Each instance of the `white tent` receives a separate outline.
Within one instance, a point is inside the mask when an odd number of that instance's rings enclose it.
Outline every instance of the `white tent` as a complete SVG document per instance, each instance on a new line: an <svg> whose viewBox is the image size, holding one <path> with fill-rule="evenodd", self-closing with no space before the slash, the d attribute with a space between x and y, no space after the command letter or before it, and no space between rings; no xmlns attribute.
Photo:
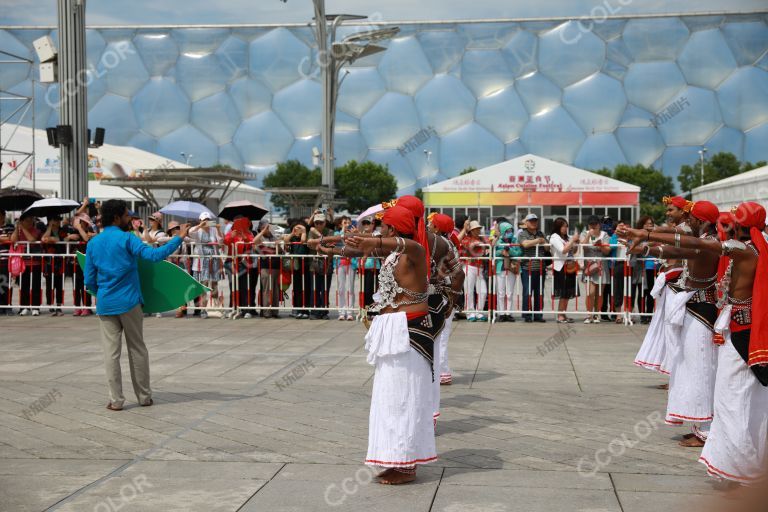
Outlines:
<svg viewBox="0 0 768 512"><path fill-rule="evenodd" d="M88 196L101 201L111 199L123 199L129 201L142 201L129 192L119 187L107 185L98 180L102 177L130 177L145 169L191 169L191 166L134 147L105 144L99 148L89 149L89 172L91 176L88 187ZM60 150L48 145L46 131L38 129L34 131L35 165L30 160L22 162L23 157L6 151L0 157L3 163L2 172L2 187L15 186L22 188L34 189L45 196L58 196L60 189ZM28 127L6 124L3 128L0 142L4 148L21 152L31 152L32 147L33 131ZM267 204L266 193L262 190L242 183L226 197L226 201L247 200L260 204ZM156 194L159 203L163 204L171 200L170 190L158 190ZM77 200L82 198L71 198Z"/></svg>
<svg viewBox="0 0 768 512"><path fill-rule="evenodd" d="M720 210L726 210L742 202L753 201L768 206L768 165L693 189L692 194L694 201L701 200L709 201L717 205Z"/></svg>

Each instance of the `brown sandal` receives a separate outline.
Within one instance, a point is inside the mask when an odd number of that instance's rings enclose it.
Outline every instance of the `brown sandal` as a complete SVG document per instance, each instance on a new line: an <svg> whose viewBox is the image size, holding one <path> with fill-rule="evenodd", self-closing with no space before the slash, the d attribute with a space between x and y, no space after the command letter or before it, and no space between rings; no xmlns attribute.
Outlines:
<svg viewBox="0 0 768 512"><path fill-rule="evenodd" d="M123 409L123 407L122 406L118 407L111 403L111 402L105 407L109 410L114 411L122 411Z"/></svg>

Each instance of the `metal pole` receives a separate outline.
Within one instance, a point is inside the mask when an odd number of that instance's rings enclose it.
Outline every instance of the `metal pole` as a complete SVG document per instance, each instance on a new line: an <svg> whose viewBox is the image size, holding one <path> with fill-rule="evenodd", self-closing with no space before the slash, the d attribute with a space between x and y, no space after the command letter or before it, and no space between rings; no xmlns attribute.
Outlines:
<svg viewBox="0 0 768 512"><path fill-rule="evenodd" d="M87 86L81 78L85 73L85 0L58 0L59 34L59 73L60 95L60 124L71 126L73 139L72 145L61 145L61 197L78 200L88 195L87 142Z"/></svg>
<svg viewBox="0 0 768 512"><path fill-rule="evenodd" d="M37 191L36 190L36 163L35 156L36 152L35 143L36 125L35 92L35 82L34 77L31 81L32 87L31 96L32 118L32 153L31 157L32 175L33 190Z"/></svg>
<svg viewBox="0 0 768 512"><path fill-rule="evenodd" d="M328 187L329 191L333 191L334 186L333 165L334 167L332 142L333 132L333 115L332 108L333 104L334 84L336 80L336 62L329 48L328 31L325 9L325 0L313 0L315 10L316 30L316 36L320 58L322 89L322 130L321 134L323 163L322 170L322 185Z"/></svg>

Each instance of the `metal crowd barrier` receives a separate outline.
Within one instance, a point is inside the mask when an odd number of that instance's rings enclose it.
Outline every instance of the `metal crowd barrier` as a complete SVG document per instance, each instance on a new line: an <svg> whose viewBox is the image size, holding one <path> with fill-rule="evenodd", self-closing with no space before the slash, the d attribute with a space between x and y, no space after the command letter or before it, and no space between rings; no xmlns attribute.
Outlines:
<svg viewBox="0 0 768 512"><path fill-rule="evenodd" d="M211 288L210 292L187 305L187 315L191 311L217 317L274 316L285 313L297 318L340 316L345 319L361 320L365 306L370 305L377 286L379 259L327 257L310 254L294 254L292 244L270 243L256 245L239 243L232 246L186 242L167 260L181 267ZM490 246L481 246L481 255L461 257L466 272L463 314L475 321L503 321L508 316L539 314L548 319L558 318L558 299L553 296L553 257L538 254L530 257L510 257L508 262L518 262L522 267L519 273L503 270L505 258L496 256ZM0 310L79 311L95 309L95 300L85 291L75 254L88 246L75 242L61 242L56 244L16 243L15 250L24 249L22 254L0 252ZM591 259L610 269L601 273L595 282L601 296L610 298L595 313L586 310L586 284L583 277L584 259L576 258L581 268L576 277L576 296L569 300L565 314L583 318L589 315L612 316L627 324L635 318L648 318L652 313L653 300L648 300L656 270L633 276L629 258L600 257ZM8 259L22 255L27 267L21 276L10 276ZM537 260L544 269L539 293L535 293L536 275L525 271L525 266ZM269 254L258 254L259 248L268 247ZM203 246L214 247L204 254ZM0 250L10 249L6 243Z"/></svg>

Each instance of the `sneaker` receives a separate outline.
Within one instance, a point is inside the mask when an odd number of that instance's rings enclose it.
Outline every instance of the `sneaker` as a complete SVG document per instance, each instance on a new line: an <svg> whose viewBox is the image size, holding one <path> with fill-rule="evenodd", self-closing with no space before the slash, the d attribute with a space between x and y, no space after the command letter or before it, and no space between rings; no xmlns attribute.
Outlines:
<svg viewBox="0 0 768 512"><path fill-rule="evenodd" d="M38 309L33 309L31 314L33 315L31 316L39 316L40 313Z"/></svg>
<svg viewBox="0 0 768 512"><path fill-rule="evenodd" d="M345 315L344 314L340 314L338 317L338 320L341 321L345 321L346 319Z"/></svg>
<svg viewBox="0 0 768 512"><path fill-rule="evenodd" d="M354 321L355 319L353 314L349 313L348 313L346 317L346 320L349 321Z"/></svg>
<svg viewBox="0 0 768 512"><path fill-rule="evenodd" d="M233 320L235 320L243 317L243 316L240 312L236 311L234 312L233 312L230 318Z"/></svg>
<svg viewBox="0 0 768 512"><path fill-rule="evenodd" d="M487 321L487 317L483 315L479 315L476 317L476 321L483 322Z"/></svg>
<svg viewBox="0 0 768 512"><path fill-rule="evenodd" d="M599 317L595 317L592 321L592 323L599 324L597 323L601 323L601 321Z"/></svg>
<svg viewBox="0 0 768 512"><path fill-rule="evenodd" d="M162 314L161 313L157 313L153 316L155 316L155 318L162 318Z"/></svg>
<svg viewBox="0 0 768 512"><path fill-rule="evenodd" d="M207 319L208 317L208 312L204 310L202 311L201 311L199 316L200 316L201 319Z"/></svg>
<svg viewBox="0 0 768 512"><path fill-rule="evenodd" d="M588 318L585 318L584 322L582 323L587 324L588 324L592 323L592 319L590 317L586 317Z"/></svg>
<svg viewBox="0 0 768 512"><path fill-rule="evenodd" d="M26 308L25 308L21 310L19 314L21 316L27 316L30 314L30 310Z"/></svg>
<svg viewBox="0 0 768 512"><path fill-rule="evenodd" d="M250 313L245 313L243 316L244 319L249 319L253 318L253 315Z"/></svg>
<svg viewBox="0 0 768 512"><path fill-rule="evenodd" d="M80 316L91 316L93 313L88 309L83 309Z"/></svg>

